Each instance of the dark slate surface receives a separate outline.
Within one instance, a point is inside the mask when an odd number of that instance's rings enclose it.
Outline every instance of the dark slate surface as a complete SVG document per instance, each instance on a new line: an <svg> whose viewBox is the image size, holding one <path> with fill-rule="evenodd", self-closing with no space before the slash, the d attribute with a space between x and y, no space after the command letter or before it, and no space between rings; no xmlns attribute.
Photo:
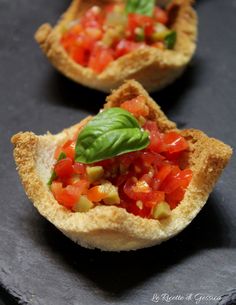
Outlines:
<svg viewBox="0 0 236 305"><path fill-rule="evenodd" d="M59 0L0 0L0 89L1 159L0 168L1 172L0 259L1 304L70 305L85 304L153 304L152 297L165 293L171 296L191 294L202 294L214 297L225 295L220 304L235 304L236 272L236 208L235 175L236 161L234 157L218 183L207 204L190 226L177 237L157 247L129 253L105 253L83 249L66 238L38 214L26 197L18 179L12 157L12 148L9 142L11 135L21 130L31 130L39 134L47 131L56 132L75 123L88 114L97 112L104 99L103 94L76 85L54 71L43 56L32 37L37 27L45 21L55 22L57 18L68 6L69 1ZM218 138L233 146L236 144L235 124L236 108L235 100L236 92L235 60L236 48L235 32L236 24L236 0L199 0L197 6L200 19L200 32L198 49L195 59L183 77L168 89L154 95L170 118L178 122L180 127L189 127L200 128L210 135ZM195 304L194 298L190 300L172 301L171 304ZM212 301L203 300L198 304L216 304L218 300ZM160 299L161 304L168 303Z"/></svg>

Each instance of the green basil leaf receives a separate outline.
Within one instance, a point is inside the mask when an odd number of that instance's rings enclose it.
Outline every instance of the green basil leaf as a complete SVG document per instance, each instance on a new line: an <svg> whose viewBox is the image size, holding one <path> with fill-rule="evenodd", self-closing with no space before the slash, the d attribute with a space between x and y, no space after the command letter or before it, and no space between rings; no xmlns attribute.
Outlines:
<svg viewBox="0 0 236 305"><path fill-rule="evenodd" d="M52 183L57 177L56 173L57 172L53 171L49 180L47 184L50 186ZM66 158L66 154L63 152L61 152L58 158L57 162L61 160Z"/></svg>
<svg viewBox="0 0 236 305"><path fill-rule="evenodd" d="M122 154L143 149L149 145L149 134L141 129L137 120L127 111L121 108L114 107L101 112L90 121L79 134L76 145L76 162L79 162L88 164L103 160Z"/></svg>
<svg viewBox="0 0 236 305"><path fill-rule="evenodd" d="M165 37L164 41L166 48L171 49L173 49L174 45L175 45L177 36L176 31L172 31Z"/></svg>
<svg viewBox="0 0 236 305"><path fill-rule="evenodd" d="M143 15L152 16L154 11L155 4L155 0L127 0L125 9L126 13L135 13Z"/></svg>

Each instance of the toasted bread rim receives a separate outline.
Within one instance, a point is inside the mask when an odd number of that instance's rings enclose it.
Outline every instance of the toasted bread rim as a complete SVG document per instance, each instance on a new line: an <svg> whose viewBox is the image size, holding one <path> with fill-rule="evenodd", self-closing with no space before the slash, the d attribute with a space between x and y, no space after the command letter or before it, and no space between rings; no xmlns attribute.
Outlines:
<svg viewBox="0 0 236 305"><path fill-rule="evenodd" d="M75 213L68 210L57 203L47 185L51 170L54 163L53 154L58 144L74 134L77 129L83 127L92 117L86 118L80 123L55 135L48 134L43 136L37 136L31 132L19 133L11 137L14 145L14 156L19 174L25 190L28 196L40 213L66 235L79 244L86 247L111 251L132 250L159 244L177 234L185 228L199 212L204 205L213 187L230 158L233 150L227 145L213 138L207 137L203 132L192 129L180 131L176 128L175 124L168 119L156 104L136 81L128 81L108 97L104 108L119 106L123 101L143 94L150 111L149 119L156 120L161 131L174 130L181 133L189 143L190 148L188 163L193 172L193 177L182 201L172 212L169 218L161 221L142 218L129 213L125 209L114 206L98 206L85 213Z"/></svg>
<svg viewBox="0 0 236 305"><path fill-rule="evenodd" d="M192 6L193 0L173 0L173 4L178 7L176 21L172 26L177 32L177 41L174 50L159 50L148 46L130 53L114 61L100 74L96 74L93 70L84 67L74 62L66 52L60 42L62 30L70 21L74 19L80 7L82 12L87 8L96 3L102 6L107 1L90 1L73 0L70 6L61 18L57 25L53 28L47 23L42 25L37 31L35 35L36 40L45 54L56 69L69 78L86 86L107 92L111 89L117 88L125 79L136 79L149 91L159 90L175 80L183 71L195 52L197 35L197 16Z"/></svg>

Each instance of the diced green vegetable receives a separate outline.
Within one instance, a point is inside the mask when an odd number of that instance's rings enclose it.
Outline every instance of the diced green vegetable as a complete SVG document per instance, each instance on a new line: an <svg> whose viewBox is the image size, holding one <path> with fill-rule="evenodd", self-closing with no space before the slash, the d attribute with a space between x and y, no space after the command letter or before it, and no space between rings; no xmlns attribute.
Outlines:
<svg viewBox="0 0 236 305"><path fill-rule="evenodd" d="M49 180L47 184L48 185L50 186L52 183L57 177L56 173L54 172L56 171L53 171ZM63 152L61 152L58 158L57 162L61 160L66 158L66 154Z"/></svg>
<svg viewBox="0 0 236 305"><path fill-rule="evenodd" d="M153 218L158 219L163 219L169 217L171 213L171 210L169 204L166 202L161 202L159 203L153 208L151 213L152 213Z"/></svg>
<svg viewBox="0 0 236 305"><path fill-rule="evenodd" d="M125 29L125 27L121 25L115 25L117 26L110 27L107 29L103 36L102 41L101 39L102 44L108 47L111 47L114 42L118 40L121 40L124 35Z"/></svg>
<svg viewBox="0 0 236 305"><path fill-rule="evenodd" d="M104 170L102 166L96 166L92 167L87 167L86 170L88 177L89 181L92 183L102 178L104 173Z"/></svg>
<svg viewBox="0 0 236 305"><path fill-rule="evenodd" d="M113 26L111 27L118 26L123 26L125 28L127 24L127 19L128 21L127 15L121 12L116 12L112 11L114 12L109 13L106 18L105 24L108 26Z"/></svg>
<svg viewBox="0 0 236 305"><path fill-rule="evenodd" d="M87 197L87 196L82 195L79 200L72 209L76 212L86 212L90 210L90 209L94 207L94 206L93 202L90 201Z"/></svg>
<svg viewBox="0 0 236 305"><path fill-rule="evenodd" d="M166 37L169 35L170 31L168 30L161 32L156 32L152 34L151 38L153 42L163 41L164 40L165 42Z"/></svg>
<svg viewBox="0 0 236 305"><path fill-rule="evenodd" d="M102 184L100 187L102 188L102 192L106 193L107 194L105 198L103 200L105 204L110 205L116 205L120 204L120 198L118 192L118 188L110 183L111 182L109 182Z"/></svg>
<svg viewBox="0 0 236 305"><path fill-rule="evenodd" d="M137 42L141 42L145 40L145 32L143 28L139 27L138 26L135 30L135 41Z"/></svg>
<svg viewBox="0 0 236 305"><path fill-rule="evenodd" d="M168 35L167 34L164 40L166 48L171 49L173 49L176 42L177 35L175 31L171 31Z"/></svg>
<svg viewBox="0 0 236 305"><path fill-rule="evenodd" d="M104 200L104 203L108 205L114 205L112 204L116 205L120 204L120 199L118 193L119 192L111 192L108 197L107 196Z"/></svg>
<svg viewBox="0 0 236 305"><path fill-rule="evenodd" d="M152 42L163 41L167 35L169 35L171 31L164 25L160 23L156 23L158 24L155 24L154 32L151 37Z"/></svg>

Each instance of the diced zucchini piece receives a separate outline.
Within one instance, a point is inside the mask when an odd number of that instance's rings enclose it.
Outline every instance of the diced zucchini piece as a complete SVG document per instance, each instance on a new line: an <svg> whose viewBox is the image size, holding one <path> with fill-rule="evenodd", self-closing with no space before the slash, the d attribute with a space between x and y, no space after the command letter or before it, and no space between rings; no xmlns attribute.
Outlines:
<svg viewBox="0 0 236 305"><path fill-rule="evenodd" d="M171 33L171 32L167 27L160 23L157 23L155 26L155 30L151 37L152 41L155 42L159 41L163 41L167 35Z"/></svg>
<svg viewBox="0 0 236 305"><path fill-rule="evenodd" d="M153 206L152 213L151 211L153 218L158 219L163 219L169 217L171 213L171 211L170 207L168 203L163 201L163 202L158 203L154 208Z"/></svg>
<svg viewBox="0 0 236 305"><path fill-rule="evenodd" d="M119 26L123 26L123 28L125 28L127 24L128 19L126 15L118 11L114 11L110 13L109 13L106 18L105 25L109 26L110 27Z"/></svg>
<svg viewBox="0 0 236 305"><path fill-rule="evenodd" d="M103 192L107 194L105 198L103 200L105 204L109 205L118 204L116 205L120 204L120 200L118 192L118 188L110 183L106 183L100 186L103 188L102 191Z"/></svg>
<svg viewBox="0 0 236 305"><path fill-rule="evenodd" d="M87 167L86 170L88 177L89 181L92 183L102 178L104 174L104 170L102 166L96 166L92 167Z"/></svg>
<svg viewBox="0 0 236 305"><path fill-rule="evenodd" d="M135 41L137 42L141 42L145 40L145 33L144 28L140 27L137 27L135 30Z"/></svg>
<svg viewBox="0 0 236 305"><path fill-rule="evenodd" d="M81 196L79 200L72 209L76 212L86 212L90 210L94 206L93 202L90 201L87 197L87 196L82 195L84 196Z"/></svg>
<svg viewBox="0 0 236 305"><path fill-rule="evenodd" d="M105 204L110 205L118 205L120 204L120 200L118 192L116 191L117 192L112 192L103 200Z"/></svg>
<svg viewBox="0 0 236 305"><path fill-rule="evenodd" d="M104 46L110 47L114 42L114 41L123 39L124 33L124 29L121 25L117 25L117 26L110 28L107 29L101 41Z"/></svg>
<svg viewBox="0 0 236 305"><path fill-rule="evenodd" d="M170 31L168 30L166 31L160 32L156 32L152 34L152 41L155 42L161 41L165 40L165 39L170 33Z"/></svg>

